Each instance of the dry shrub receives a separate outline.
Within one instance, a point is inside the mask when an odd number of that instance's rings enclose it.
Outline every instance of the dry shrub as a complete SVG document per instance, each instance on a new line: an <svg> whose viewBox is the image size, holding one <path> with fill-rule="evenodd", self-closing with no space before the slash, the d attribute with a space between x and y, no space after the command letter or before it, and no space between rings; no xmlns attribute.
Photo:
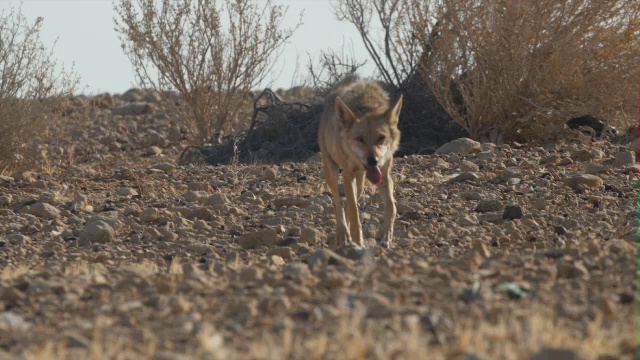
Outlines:
<svg viewBox="0 0 640 360"><path fill-rule="evenodd" d="M281 29L285 10L280 6L275 6L268 0L262 5L252 0L224 0L220 3L213 0L117 0L115 7L120 19L116 19L116 29L120 34L123 48L133 64L138 81L142 87L151 87L158 91L177 90L185 106L177 105L174 109L184 121L191 134L194 143L202 144L210 141L213 134L221 130L231 130L242 107L244 97L265 78L283 47L296 29Z"/></svg>
<svg viewBox="0 0 640 360"><path fill-rule="evenodd" d="M412 8L409 12L413 28L422 45L421 71L437 98L453 119L467 130L473 138L493 141L512 140L524 141L543 138L561 129L569 117L588 114L612 120L633 116L638 85L640 81L640 2L625 0L592 1L584 0L561 0L515 1L493 0L480 1L444 0L439 1L407 0ZM429 36L436 31L437 37Z"/></svg>
<svg viewBox="0 0 640 360"><path fill-rule="evenodd" d="M78 77L71 72L67 72L57 64L52 55L52 50L47 50L40 39L40 33L44 19L40 17L33 22L28 21L20 9L11 8L7 12L3 11L0 15L0 173L17 166L28 167L28 159L24 157L24 145L36 135L46 135L47 126L59 118L56 114L61 114L62 107L78 83Z"/></svg>
<svg viewBox="0 0 640 360"><path fill-rule="evenodd" d="M405 0L338 0L335 10L338 19L352 24L358 32L367 51L376 68L376 77L386 84L386 89L394 98L404 93L404 103L399 124L402 138L398 155L431 153L440 145L453 139L466 135L465 131L453 121L437 99L418 71L424 48L421 37L417 36L411 20L415 16L410 13L415 10L412 2Z"/></svg>
<svg viewBox="0 0 640 360"><path fill-rule="evenodd" d="M347 76L354 76L357 69L363 65L350 56L330 50L323 51L315 63L310 59L308 65L308 76L302 81L312 87L296 86L287 91L266 89L256 96L253 106L253 112L248 129L239 131L235 134L224 137L217 143L205 146L191 146L184 151L178 160L180 164L204 164L269 163L291 161L303 161L318 152L317 134L320 117L324 109L323 98L332 87Z"/></svg>
<svg viewBox="0 0 640 360"><path fill-rule="evenodd" d="M416 71L421 52L421 45L408 20L410 14L406 12L413 9L403 0L338 0L334 11L338 19L353 24L358 32L364 45L376 67L379 76L383 81L399 90L403 90L406 83Z"/></svg>
<svg viewBox="0 0 640 360"><path fill-rule="evenodd" d="M320 98L327 95L333 87L347 76L355 75L361 67L365 65L367 61L360 61L356 60L354 53L347 54L344 49L339 53L332 49L322 50L315 63L310 57L307 67L308 72L306 82L315 89ZM323 99L316 99L316 102L321 102Z"/></svg>

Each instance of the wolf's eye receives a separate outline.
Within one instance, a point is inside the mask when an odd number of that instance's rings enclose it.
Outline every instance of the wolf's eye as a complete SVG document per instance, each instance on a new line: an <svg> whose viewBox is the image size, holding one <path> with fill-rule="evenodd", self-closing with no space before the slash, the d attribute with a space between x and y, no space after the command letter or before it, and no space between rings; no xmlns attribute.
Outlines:
<svg viewBox="0 0 640 360"><path fill-rule="evenodd" d="M361 135L359 138L358 136L355 140L361 143L364 143L365 141L363 137Z"/></svg>
<svg viewBox="0 0 640 360"><path fill-rule="evenodd" d="M377 140L377 144L380 144L384 142L386 138L384 135L380 135Z"/></svg>

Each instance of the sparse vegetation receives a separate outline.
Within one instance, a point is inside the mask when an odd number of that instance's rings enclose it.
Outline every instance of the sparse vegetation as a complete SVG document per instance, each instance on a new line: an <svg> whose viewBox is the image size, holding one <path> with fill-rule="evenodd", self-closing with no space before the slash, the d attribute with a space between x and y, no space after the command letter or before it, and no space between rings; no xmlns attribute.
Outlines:
<svg viewBox="0 0 640 360"><path fill-rule="evenodd" d="M20 8L11 8L0 13L0 173L19 164L26 168L30 160L23 153L25 144L36 134L45 136L47 129L46 125L57 118L66 99L77 86L79 78L71 72L65 72L53 58L52 51L45 48L40 38L40 33L44 19L39 17L31 23L23 14Z"/></svg>
<svg viewBox="0 0 640 360"><path fill-rule="evenodd" d="M339 18L354 24L378 70L379 77L401 91L425 93L419 103L434 96L452 120L461 126L475 139L494 142L539 140L552 133L561 130L565 122L573 116L591 114L617 124L628 125L634 117L637 86L640 80L640 3L627 0L606 1L550 0L531 2L436 0L340 0L336 11ZM415 75L422 75L424 82L417 80ZM407 99L407 105L411 107L412 99Z"/></svg>
<svg viewBox="0 0 640 360"><path fill-rule="evenodd" d="M116 30L120 33L123 47L132 63L141 86L161 90L177 90L184 106L174 107L189 129L193 144L202 144L210 141L213 134L221 130L230 131L236 123L246 95L265 78L284 45L296 29L282 29L282 21L286 12L283 7L273 5L272 1L260 2L249 0L225 0L221 2L210 0L117 0L115 8L119 17L116 21Z"/></svg>
<svg viewBox="0 0 640 360"><path fill-rule="evenodd" d="M445 0L432 2L412 1L411 22L423 47L421 71L436 96L452 118L475 138L494 142L540 140L555 132L560 131L567 120L576 115L592 114L613 122L635 118L635 100L640 77L640 2L625 0L603 1L561 0L527 1L522 2ZM429 35L437 33L435 38Z"/></svg>

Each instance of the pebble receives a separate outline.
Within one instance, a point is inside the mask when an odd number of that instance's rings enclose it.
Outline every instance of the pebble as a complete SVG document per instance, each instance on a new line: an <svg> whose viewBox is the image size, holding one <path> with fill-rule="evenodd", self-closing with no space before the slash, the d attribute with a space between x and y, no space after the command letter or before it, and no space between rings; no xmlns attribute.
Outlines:
<svg viewBox="0 0 640 360"><path fill-rule="evenodd" d="M13 198L11 194L8 194L0 196L0 206L7 206L11 205L12 201Z"/></svg>
<svg viewBox="0 0 640 360"><path fill-rule="evenodd" d="M144 154L146 156L157 156L162 154L162 150L160 147L156 146L151 146L146 148L145 147Z"/></svg>
<svg viewBox="0 0 640 360"><path fill-rule="evenodd" d="M595 175L607 172L609 169L608 167L604 165L592 164L587 167L585 171L587 175L588 174Z"/></svg>
<svg viewBox="0 0 640 360"><path fill-rule="evenodd" d="M247 249L254 249L262 246L269 247L273 246L277 242L278 236L275 229L266 229L260 231L249 233L242 235L237 239L238 243L242 248Z"/></svg>
<svg viewBox="0 0 640 360"><path fill-rule="evenodd" d="M456 176L450 180L448 181L451 183L455 183L480 180L479 179L480 177L475 173L470 172L466 172Z"/></svg>
<svg viewBox="0 0 640 360"><path fill-rule="evenodd" d="M314 228L303 228L300 233L299 242L311 245L315 245L319 243L321 239L320 238L320 234L318 230Z"/></svg>
<svg viewBox="0 0 640 360"><path fill-rule="evenodd" d="M153 222L157 220L159 216L159 211L155 208L148 207L140 213L140 221L147 223Z"/></svg>
<svg viewBox="0 0 640 360"><path fill-rule="evenodd" d="M277 170L273 168L266 168L263 173L262 176L262 180L269 181L275 180L277 179L279 175Z"/></svg>
<svg viewBox="0 0 640 360"><path fill-rule="evenodd" d="M497 211L503 209L503 206L501 202L497 200L481 200L478 204L474 210L474 211L482 213L488 212L492 212Z"/></svg>
<svg viewBox="0 0 640 360"><path fill-rule="evenodd" d="M285 260L291 260L293 257L294 253L292 248L290 247L275 247L269 251L267 255L269 256L276 255L280 257Z"/></svg>
<svg viewBox="0 0 640 360"><path fill-rule="evenodd" d="M518 205L508 205L504 210L502 217L503 219L508 220L522 219L523 215L523 211L521 207Z"/></svg>
<svg viewBox="0 0 640 360"><path fill-rule="evenodd" d="M153 169L162 171L166 173L172 173L176 170L176 166L172 164L168 163L164 163L160 164L154 165L150 168Z"/></svg>
<svg viewBox="0 0 640 360"><path fill-rule="evenodd" d="M204 191L190 191L186 193L184 197L186 202L194 202L205 203L209 197L208 193Z"/></svg>
<svg viewBox="0 0 640 360"><path fill-rule="evenodd" d="M225 195L219 193L211 195L207 199L206 204L212 206L229 204L229 200L228 199Z"/></svg>

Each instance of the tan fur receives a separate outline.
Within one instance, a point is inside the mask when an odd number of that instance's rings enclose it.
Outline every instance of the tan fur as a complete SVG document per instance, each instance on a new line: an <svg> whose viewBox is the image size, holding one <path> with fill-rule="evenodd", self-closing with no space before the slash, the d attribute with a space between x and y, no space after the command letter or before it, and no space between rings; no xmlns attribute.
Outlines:
<svg viewBox="0 0 640 360"><path fill-rule="evenodd" d="M337 226L337 240L339 245L345 245L351 241L360 246L364 246L357 202L364 189L365 173L369 158L373 157L378 163L378 167L382 174L382 180L377 186L385 205L383 221L376 235L376 239L383 247L390 247L393 236L393 227L396 215L396 210L391 173L393 155L398 147L400 136L397 124L402 102L402 96L392 105L388 95L377 82L350 77L339 83L327 97L319 128L319 141L327 183L333 195ZM339 168L343 169L344 192L346 200L346 218L338 188L338 178Z"/></svg>

